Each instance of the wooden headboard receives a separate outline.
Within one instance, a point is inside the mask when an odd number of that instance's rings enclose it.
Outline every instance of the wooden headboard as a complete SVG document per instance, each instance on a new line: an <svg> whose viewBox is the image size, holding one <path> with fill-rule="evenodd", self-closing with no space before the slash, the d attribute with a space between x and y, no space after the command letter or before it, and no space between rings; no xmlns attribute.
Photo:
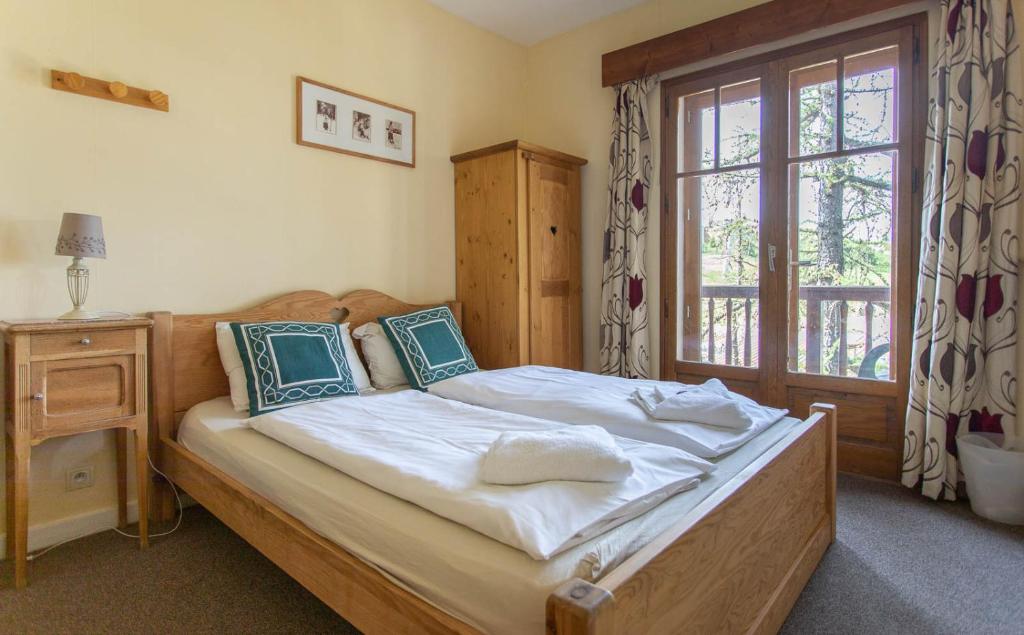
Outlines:
<svg viewBox="0 0 1024 635"><path fill-rule="evenodd" d="M229 394L229 388L216 344L215 323L222 321L248 322L269 321L299 321L348 322L353 329L380 316L395 315L440 304L415 305L403 302L380 292L371 290L357 290L338 298L320 291L298 291L281 296L245 310L215 314L176 315L169 312L154 312L149 314L153 321L153 331L150 345L152 406L150 438L155 445L163 438L176 439L177 424L189 408L201 402ZM457 321L461 324L461 303L446 301Z"/></svg>

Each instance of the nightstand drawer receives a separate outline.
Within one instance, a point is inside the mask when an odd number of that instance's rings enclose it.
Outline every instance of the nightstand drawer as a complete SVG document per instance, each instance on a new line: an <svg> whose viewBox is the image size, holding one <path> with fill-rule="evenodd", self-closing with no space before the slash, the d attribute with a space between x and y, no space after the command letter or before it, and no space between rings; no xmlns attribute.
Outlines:
<svg viewBox="0 0 1024 635"><path fill-rule="evenodd" d="M83 332L65 332L38 334L32 334L30 344L31 356L35 358L42 357L87 354L101 354L105 352L124 351L133 351L136 347L136 334L134 330L128 329L102 330Z"/></svg>
<svg viewBox="0 0 1024 635"><path fill-rule="evenodd" d="M134 416L136 412L135 385L135 355L111 355L105 356L31 362L31 425L33 439L89 429L101 429L115 424L117 419Z"/></svg>

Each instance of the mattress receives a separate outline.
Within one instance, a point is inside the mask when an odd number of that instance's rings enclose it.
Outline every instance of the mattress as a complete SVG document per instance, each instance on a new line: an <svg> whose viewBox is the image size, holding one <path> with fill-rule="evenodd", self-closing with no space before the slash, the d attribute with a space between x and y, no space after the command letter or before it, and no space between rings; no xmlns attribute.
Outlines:
<svg viewBox="0 0 1024 635"><path fill-rule="evenodd" d="M179 428L179 443L273 502L314 531L370 564L397 583L451 615L488 633L544 633L545 601L552 590L573 577L595 581L670 526L791 431L800 422L792 417L780 422L717 463L718 469L696 488L677 495L651 511L588 542L576 546L547 561L535 561L526 554L356 480L244 425L246 414L234 412L228 396L201 403L188 411ZM357 398L374 399L374 394Z"/></svg>

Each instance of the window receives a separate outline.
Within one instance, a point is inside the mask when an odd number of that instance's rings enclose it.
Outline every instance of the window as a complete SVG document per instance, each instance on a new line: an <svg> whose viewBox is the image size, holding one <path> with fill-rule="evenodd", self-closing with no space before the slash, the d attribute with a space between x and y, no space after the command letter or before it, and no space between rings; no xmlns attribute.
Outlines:
<svg viewBox="0 0 1024 635"><path fill-rule="evenodd" d="M892 310L890 292L893 287L895 226L894 183L901 148L894 113L897 107L898 46L886 46L789 71L789 156L787 160L791 266L789 288L788 370L796 372L890 380L895 378L889 355L894 320L899 313Z"/></svg>
<svg viewBox="0 0 1024 635"><path fill-rule="evenodd" d="M761 153L761 79L755 77L681 96L678 112L678 156L677 195L682 207L684 251L688 259L684 269L684 333L681 359L756 368L759 356L758 336L759 312L758 289L760 251Z"/></svg>
<svg viewBox="0 0 1024 635"><path fill-rule="evenodd" d="M767 401L792 402L791 389L839 390L848 393L895 395L909 355L916 248L914 213L919 205L917 164L922 153L923 125L912 117L921 73L915 73L921 17L914 17L663 82L664 111L663 178L666 214L662 229L663 331L662 378L723 377Z"/></svg>

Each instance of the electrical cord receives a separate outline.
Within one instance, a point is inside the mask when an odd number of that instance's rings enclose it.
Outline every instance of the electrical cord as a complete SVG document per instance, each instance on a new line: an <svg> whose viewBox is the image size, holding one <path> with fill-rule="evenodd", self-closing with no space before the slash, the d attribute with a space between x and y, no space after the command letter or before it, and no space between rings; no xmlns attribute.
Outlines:
<svg viewBox="0 0 1024 635"><path fill-rule="evenodd" d="M183 507L179 493L173 482L162 472L156 468L147 451L147 461L153 471L163 477L172 489L176 500L178 511L177 519L175 525L168 531L156 534L149 535L150 538L162 537L172 534L180 527L183 516ZM114 531L126 537L133 538L140 538L140 536L127 533L115 527Z"/></svg>
<svg viewBox="0 0 1024 635"><path fill-rule="evenodd" d="M165 474L155 467L147 451L147 461L152 470L162 476L170 486L175 497L178 511L177 518L174 526L168 531L156 534L149 534L150 538L162 537L172 534L180 527L183 517L183 506L179 492L174 484ZM57 543L39 551L27 555L26 560L31 561L36 559L61 546L93 534L83 534ZM123 536L136 539L141 536L125 532L114 526L114 531Z"/></svg>

